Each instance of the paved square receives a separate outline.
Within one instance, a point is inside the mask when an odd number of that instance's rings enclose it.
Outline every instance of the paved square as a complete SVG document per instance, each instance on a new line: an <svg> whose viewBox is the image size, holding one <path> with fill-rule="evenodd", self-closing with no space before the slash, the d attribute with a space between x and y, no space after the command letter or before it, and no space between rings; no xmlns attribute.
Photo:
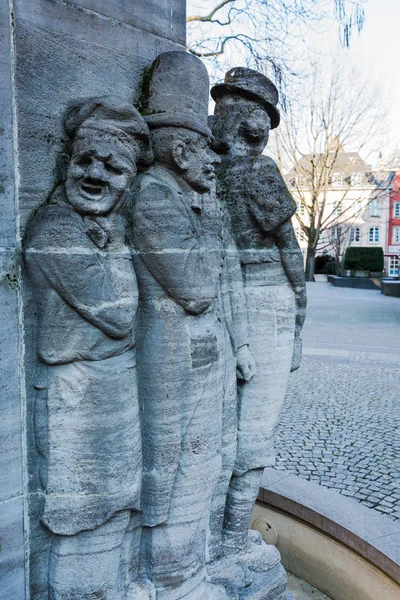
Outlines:
<svg viewBox="0 0 400 600"><path fill-rule="evenodd" d="M303 334L304 358L300 370L291 375L277 438L277 469L288 471L331 488L395 519L400 519L400 299L385 297L379 291L336 288L327 283L308 283L309 302L307 318Z"/></svg>

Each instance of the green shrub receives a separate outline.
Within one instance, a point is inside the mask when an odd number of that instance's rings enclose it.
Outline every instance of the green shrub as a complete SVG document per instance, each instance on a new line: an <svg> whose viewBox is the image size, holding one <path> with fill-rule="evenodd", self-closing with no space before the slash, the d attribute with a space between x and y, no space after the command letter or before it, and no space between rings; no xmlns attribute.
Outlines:
<svg viewBox="0 0 400 600"><path fill-rule="evenodd" d="M334 260L332 260L327 262L324 268L325 274L330 275L335 275L336 273L336 264Z"/></svg>
<svg viewBox="0 0 400 600"><path fill-rule="evenodd" d="M384 265L384 253L382 247L347 247L345 255L345 269L370 271L379 272L383 271Z"/></svg>

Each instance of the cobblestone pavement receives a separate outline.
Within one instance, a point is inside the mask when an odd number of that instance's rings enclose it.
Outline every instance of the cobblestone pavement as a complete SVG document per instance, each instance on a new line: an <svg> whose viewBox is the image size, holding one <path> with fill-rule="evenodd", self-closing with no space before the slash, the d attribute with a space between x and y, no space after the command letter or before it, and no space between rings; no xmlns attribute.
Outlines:
<svg viewBox="0 0 400 600"><path fill-rule="evenodd" d="M291 376L277 438L277 469L288 471L336 490L394 519L400 519L400 299L388 298L374 291L352 290L332 288L327 284L311 284L309 291L309 320L304 332L304 359L301 368Z"/></svg>

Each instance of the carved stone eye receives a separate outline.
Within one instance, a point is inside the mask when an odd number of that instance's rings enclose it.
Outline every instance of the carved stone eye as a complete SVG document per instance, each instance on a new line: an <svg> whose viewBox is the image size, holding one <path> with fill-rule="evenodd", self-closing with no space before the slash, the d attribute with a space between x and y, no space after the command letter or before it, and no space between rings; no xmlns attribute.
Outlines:
<svg viewBox="0 0 400 600"><path fill-rule="evenodd" d="M107 161L104 165L106 171L112 173L112 174L121 175L123 174L123 171L121 169L114 165L108 162Z"/></svg>
<svg viewBox="0 0 400 600"><path fill-rule="evenodd" d="M83 156L74 161L76 165L80 166L81 167L89 167L91 163L91 161L90 157L86 156Z"/></svg>
<svg viewBox="0 0 400 600"><path fill-rule="evenodd" d="M266 131L262 123L258 120L250 119L243 122L240 127L239 132L243 137L244 139L253 144L258 143L264 139Z"/></svg>
<svg viewBox="0 0 400 600"><path fill-rule="evenodd" d="M248 140L256 142L264 138L265 132L264 128L260 128L259 124L254 124L247 122L246 122L243 127L243 131L244 135Z"/></svg>

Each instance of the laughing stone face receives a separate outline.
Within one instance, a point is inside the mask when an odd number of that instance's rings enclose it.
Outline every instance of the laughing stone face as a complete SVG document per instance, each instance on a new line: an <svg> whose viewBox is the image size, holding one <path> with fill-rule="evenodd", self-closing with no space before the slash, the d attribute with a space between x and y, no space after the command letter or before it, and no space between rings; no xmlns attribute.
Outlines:
<svg viewBox="0 0 400 600"><path fill-rule="evenodd" d="M75 140L72 154L68 169L65 187L68 200L81 215L105 215L113 209L123 197L137 171L136 166L134 149L127 144L119 140L117 136L107 133L86 133L82 131Z"/></svg>

